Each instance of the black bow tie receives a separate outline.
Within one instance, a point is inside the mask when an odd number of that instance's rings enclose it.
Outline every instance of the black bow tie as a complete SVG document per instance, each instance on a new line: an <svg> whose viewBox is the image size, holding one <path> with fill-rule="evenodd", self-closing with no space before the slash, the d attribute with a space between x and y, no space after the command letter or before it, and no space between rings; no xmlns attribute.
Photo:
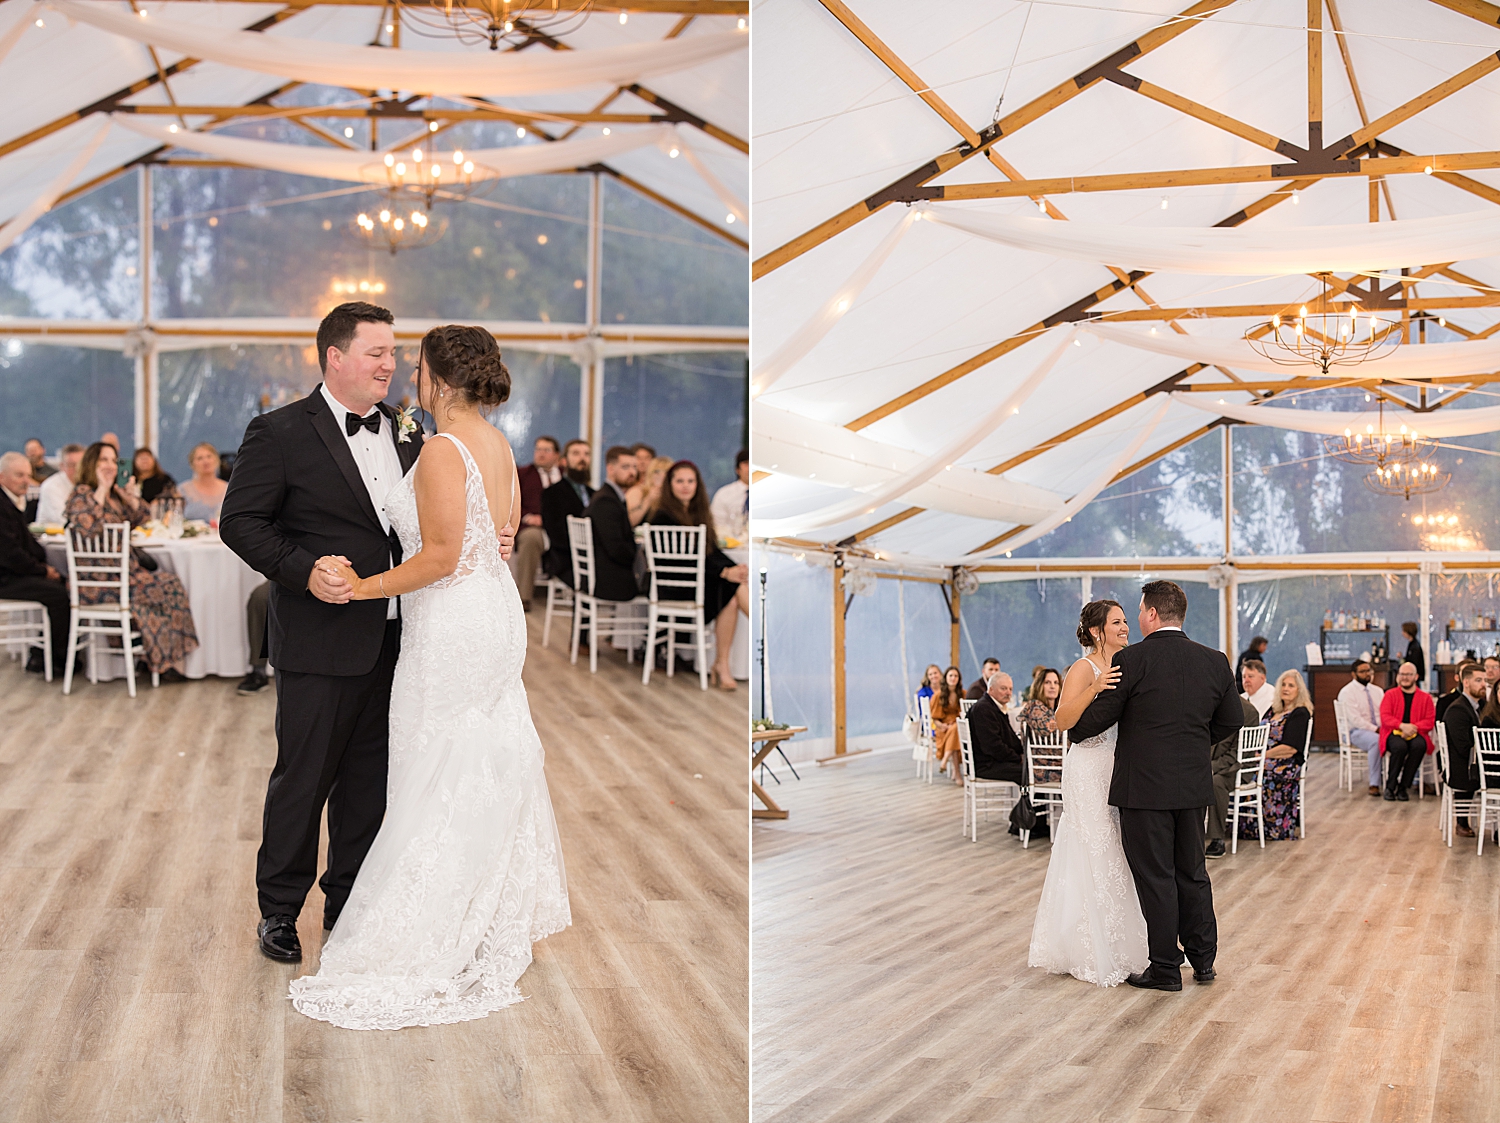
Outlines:
<svg viewBox="0 0 1500 1123"><path fill-rule="evenodd" d="M346 412L346 434L352 438L361 427L373 433L379 434L381 416L378 410L364 417L357 416L351 412Z"/></svg>

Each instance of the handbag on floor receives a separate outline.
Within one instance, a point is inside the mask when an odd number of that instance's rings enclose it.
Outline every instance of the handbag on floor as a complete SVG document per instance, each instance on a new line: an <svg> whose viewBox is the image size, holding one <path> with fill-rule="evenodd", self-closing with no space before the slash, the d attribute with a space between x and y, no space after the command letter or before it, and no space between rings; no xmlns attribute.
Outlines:
<svg viewBox="0 0 1500 1123"><path fill-rule="evenodd" d="M1036 827L1037 817L1034 806L1029 798L1029 789L1022 786L1019 798L1011 809L1010 822L1017 830L1030 832Z"/></svg>

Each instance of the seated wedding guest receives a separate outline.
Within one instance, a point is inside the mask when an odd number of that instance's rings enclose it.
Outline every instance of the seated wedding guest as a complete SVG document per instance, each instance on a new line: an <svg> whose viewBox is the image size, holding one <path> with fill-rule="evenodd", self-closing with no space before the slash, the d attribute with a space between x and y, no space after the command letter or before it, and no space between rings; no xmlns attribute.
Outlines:
<svg viewBox="0 0 1500 1123"><path fill-rule="evenodd" d="M1459 663L1455 669L1455 675L1453 687L1449 690L1435 697L1434 702L1436 721L1442 722L1448 707L1464 693L1463 680L1466 668L1479 665L1471 661L1465 660Z"/></svg>
<svg viewBox="0 0 1500 1123"><path fill-rule="evenodd" d="M983 661L980 677L969 685L965 693L965 698L972 700L977 700L983 697L987 691L990 678L1000 671L1000 662L991 656Z"/></svg>
<svg viewBox="0 0 1500 1123"><path fill-rule="evenodd" d="M740 613L748 619L750 610L748 566L735 562L717 546L717 533L700 471L692 461L680 461L671 467L661 497L649 518L649 523L667 526L705 526L707 535L704 583L704 619L714 621L716 644L716 660L711 673L720 688L729 691L737 689L730 667L730 658ZM675 590L662 590L662 598L668 598Z"/></svg>
<svg viewBox="0 0 1500 1123"><path fill-rule="evenodd" d="M1009 675L999 672L991 678L986 695L970 708L968 717L975 778L1022 783L1024 746L1007 713L1013 691L1013 684Z"/></svg>
<svg viewBox="0 0 1500 1123"><path fill-rule="evenodd" d="M1268 683L1265 665L1258 660L1246 660L1240 671L1244 685L1243 695L1256 709L1258 713L1263 716L1275 701L1276 689Z"/></svg>
<svg viewBox="0 0 1500 1123"><path fill-rule="evenodd" d="M710 505L719 533L725 539L733 539L741 545L745 545L748 538L749 495L749 468L747 451L741 449L737 454L735 467L736 479L720 488L715 492Z"/></svg>
<svg viewBox="0 0 1500 1123"><path fill-rule="evenodd" d="M592 524L594 563L593 595L605 600L627 603L639 594L633 567L638 545L626 510L625 493L636 478L636 462L626 447L614 446L606 452L606 481L594 496L585 514Z"/></svg>
<svg viewBox="0 0 1500 1123"><path fill-rule="evenodd" d="M1500 656L1491 655L1484 658L1483 663L1483 669L1486 682L1486 689L1487 697L1494 697L1496 683L1500 681Z"/></svg>
<svg viewBox="0 0 1500 1123"><path fill-rule="evenodd" d="M269 681L266 671L268 663L268 639L267 628L270 582L263 582L250 593L246 606L248 651L251 670L238 685L237 694L248 695L258 693L268 687Z"/></svg>
<svg viewBox="0 0 1500 1123"><path fill-rule="evenodd" d="M107 444L114 448L118 457L120 450L120 442L117 434L111 431L104 431L99 439L99 443Z"/></svg>
<svg viewBox="0 0 1500 1123"><path fill-rule="evenodd" d="M58 470L47 463L45 457L45 447L40 439L33 437L26 441L23 448L26 457L30 464L32 479L39 484L55 474Z"/></svg>
<svg viewBox="0 0 1500 1123"><path fill-rule="evenodd" d="M58 526L64 524L64 509L76 481L79 466L84 450L83 446L75 443L63 445L60 458L60 470L43 482L39 490L39 498L36 520L45 525Z"/></svg>
<svg viewBox="0 0 1500 1123"><path fill-rule="evenodd" d="M1388 759L1386 786L1382 797L1388 801L1408 801L1408 793L1426 754L1433 751L1431 737L1435 722L1435 709L1432 696L1418 686L1419 674L1415 665L1407 660L1399 666L1396 686L1387 691L1382 702L1380 740L1382 750Z"/></svg>
<svg viewBox="0 0 1500 1123"><path fill-rule="evenodd" d="M1418 683L1426 681L1426 666L1424 653L1418 637L1418 625L1414 622L1406 622L1401 625L1401 630L1408 642L1404 660L1412 664L1416 670Z"/></svg>
<svg viewBox="0 0 1500 1123"><path fill-rule="evenodd" d="M1367 752L1369 795L1376 796L1380 795L1381 756L1379 745L1380 709L1385 693L1373 683L1373 667L1368 661L1360 660L1354 665L1350 683L1344 685L1337 697L1349 728L1349 740L1352 747Z"/></svg>
<svg viewBox="0 0 1500 1123"><path fill-rule="evenodd" d="M922 683L916 693L917 698L932 698L941 687L943 675L941 668L936 664L929 664L924 672Z"/></svg>
<svg viewBox="0 0 1500 1123"><path fill-rule="evenodd" d="M1028 700L1022 708L1021 717L1025 727L1030 733L1041 734L1056 730L1055 716L1061 689L1061 676L1057 670L1049 667L1040 667L1034 676Z"/></svg>
<svg viewBox="0 0 1500 1123"><path fill-rule="evenodd" d="M547 539L542 517L542 499L544 490L561 480L560 449L556 438L542 435L534 441L532 464L516 469L521 501L521 524L517 533L510 563L524 611L530 611L536 576L546 549Z"/></svg>
<svg viewBox="0 0 1500 1123"><path fill-rule="evenodd" d="M1446 733L1449 773L1445 778L1456 800L1470 800L1481 786L1478 757L1475 748L1475 730L1480 727L1483 713L1488 703L1486 696L1486 679L1482 667L1468 663L1460 672L1462 687L1459 699L1447 709L1442 719ZM1457 817L1456 833L1465 837L1475 837L1466 815Z"/></svg>
<svg viewBox="0 0 1500 1123"><path fill-rule="evenodd" d="M645 478L652 461L658 458L655 448L642 442L638 442L628 447L630 454L635 458L637 466L637 479Z"/></svg>
<svg viewBox="0 0 1500 1123"><path fill-rule="evenodd" d="M214 445L202 441L190 451L189 462L194 474L192 478L179 486L178 490L184 501L183 518L201 520L216 525L228 485L219 475L221 459Z"/></svg>
<svg viewBox="0 0 1500 1123"><path fill-rule="evenodd" d="M1033 666L1030 678L1027 685L1023 690L1021 694L1021 704L1031 701L1032 691L1037 681L1037 676L1045 669L1045 665L1039 664Z"/></svg>
<svg viewBox="0 0 1500 1123"><path fill-rule="evenodd" d="M645 470L638 475L636 482L626 493L626 504L632 526L636 526L647 520L662 498L667 474L673 462L665 458L658 457L649 461Z"/></svg>
<svg viewBox="0 0 1500 1123"><path fill-rule="evenodd" d="M28 498L32 484L29 462L23 453L11 451L0 455L0 476L10 481L0 496L22 516L24 526L36 521L38 500Z"/></svg>
<svg viewBox="0 0 1500 1123"><path fill-rule="evenodd" d="M18 498L23 502L31 481L30 466L24 454L11 452L0 456L0 497L7 501L0 502L0 599L35 601L45 606L49 621L53 672L61 675L65 659L70 618L69 594L61 576L47 561L44 547L31 535L24 510L15 504ZM28 657L25 670L40 673L44 670L42 652L34 647Z"/></svg>
<svg viewBox="0 0 1500 1123"><path fill-rule="evenodd" d="M957 730L956 720L961 714L962 682L961 673L956 667L950 667L943 673L941 681L932 698L931 709L936 760L941 771L948 771L955 783L963 783L962 762Z"/></svg>
<svg viewBox="0 0 1500 1123"><path fill-rule="evenodd" d="M1239 769L1238 754L1239 732L1213 744L1211 761L1215 805L1208 817L1205 857L1220 858L1226 854L1225 839L1228 822L1230 793L1237 782ZM1246 699L1241 696L1242 714L1242 727L1252 727L1259 724L1260 716Z"/></svg>
<svg viewBox="0 0 1500 1123"><path fill-rule="evenodd" d="M163 471L156 457L150 448L142 446L133 453L130 482L134 484L142 501L148 504L163 496L176 496L176 481L168 474Z"/></svg>
<svg viewBox="0 0 1500 1123"><path fill-rule="evenodd" d="M171 677L182 674L187 655L198 647L198 639L187 596L178 575L162 570L148 571L132 552L130 559L130 594L133 619L138 629L148 670ZM115 483L118 471L117 454L112 446L99 442L86 449L80 465L77 483L64 511L69 525L85 534L101 533L105 523L142 524L149 517L143 504ZM102 603L107 590L91 589L79 593L84 603Z"/></svg>
<svg viewBox="0 0 1500 1123"><path fill-rule="evenodd" d="M1263 720L1270 726L1262 790L1262 813L1266 841L1296 838L1298 833L1298 796L1307 737L1313 711L1311 699L1301 674L1295 670L1287 670L1277 679L1275 699ZM1259 839L1259 826L1254 819L1241 818L1239 838L1243 839Z"/></svg>
<svg viewBox="0 0 1500 1123"><path fill-rule="evenodd" d="M1237 687L1242 693L1246 692L1242 677L1243 666L1247 661L1254 660L1260 662L1264 665L1264 658L1269 642L1265 636L1256 636L1251 641L1246 650L1239 655L1236 665L1235 672Z"/></svg>
<svg viewBox="0 0 1500 1123"><path fill-rule="evenodd" d="M541 510L542 525L549 543L544 562L545 571L572 589L574 581L566 517L582 518L595 493L589 485L591 466L591 447L586 441L575 439L564 445L562 479L543 490Z"/></svg>

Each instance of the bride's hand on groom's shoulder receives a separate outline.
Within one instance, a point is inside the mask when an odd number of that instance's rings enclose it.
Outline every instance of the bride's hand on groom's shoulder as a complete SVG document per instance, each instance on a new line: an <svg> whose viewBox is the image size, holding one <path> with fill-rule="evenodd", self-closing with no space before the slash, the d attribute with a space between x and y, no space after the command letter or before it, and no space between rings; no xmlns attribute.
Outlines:
<svg viewBox="0 0 1500 1123"><path fill-rule="evenodd" d="M1118 683L1123 673L1120 667L1111 665L1100 677L1098 681L1098 693L1113 690Z"/></svg>
<svg viewBox="0 0 1500 1123"><path fill-rule="evenodd" d="M308 587L315 597L329 604L343 604L352 599L358 579L347 560L341 556L324 556L316 562L309 577Z"/></svg>

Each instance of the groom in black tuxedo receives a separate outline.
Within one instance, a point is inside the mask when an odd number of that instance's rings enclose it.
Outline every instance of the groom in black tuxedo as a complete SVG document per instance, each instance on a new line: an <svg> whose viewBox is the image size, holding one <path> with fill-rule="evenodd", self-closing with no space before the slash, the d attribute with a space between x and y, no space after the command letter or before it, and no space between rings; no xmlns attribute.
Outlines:
<svg viewBox="0 0 1500 1123"><path fill-rule="evenodd" d="M224 543L271 582L268 612L269 656L276 670L278 755L268 786L256 875L260 912L260 948L268 957L289 963L301 960L296 920L316 875L320 817L326 802L330 849L323 879L325 931L334 925L385 811L389 698L401 632L396 600L351 601L352 589L320 561L342 557L361 575L378 574L401 562L401 547L384 510L385 496L417 459L423 438L384 403L395 373L396 349L391 311L361 302L340 304L319 324L317 345L324 382L307 397L249 422L222 507L219 529Z"/></svg>
<svg viewBox="0 0 1500 1123"><path fill-rule="evenodd" d="M1100 693L1070 732L1076 742L1099 734L1119 722L1109 803L1119 808L1122 843L1147 925L1150 967L1126 981L1140 988L1180 991L1184 951L1199 983L1213 981L1218 934L1204 850L1204 807L1213 807L1212 744L1236 733L1244 719L1229 660L1222 653L1189 640L1182 630L1187 604L1185 592L1172 581L1155 581L1144 585L1138 622L1145 639L1116 652L1112 663L1123 672L1117 687Z"/></svg>

